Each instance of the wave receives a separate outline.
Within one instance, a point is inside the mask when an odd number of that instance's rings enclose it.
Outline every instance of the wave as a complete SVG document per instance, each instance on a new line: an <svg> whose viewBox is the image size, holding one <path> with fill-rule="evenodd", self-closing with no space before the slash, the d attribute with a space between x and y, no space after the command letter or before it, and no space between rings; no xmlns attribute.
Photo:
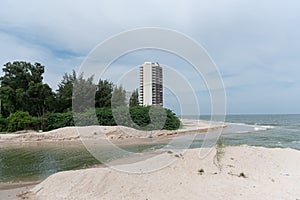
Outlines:
<svg viewBox="0 0 300 200"><path fill-rule="evenodd" d="M274 128L276 127L272 126L268 125L269 126L263 125L265 126L254 124L256 125L252 125L244 123L226 123L226 125L231 126L233 129L231 131L233 130L233 132L238 133L248 133L258 131L264 131L269 130Z"/></svg>
<svg viewBox="0 0 300 200"><path fill-rule="evenodd" d="M268 126L270 125L266 126L259 125L255 125L253 126L255 131L262 131L272 129L275 127L273 126Z"/></svg>

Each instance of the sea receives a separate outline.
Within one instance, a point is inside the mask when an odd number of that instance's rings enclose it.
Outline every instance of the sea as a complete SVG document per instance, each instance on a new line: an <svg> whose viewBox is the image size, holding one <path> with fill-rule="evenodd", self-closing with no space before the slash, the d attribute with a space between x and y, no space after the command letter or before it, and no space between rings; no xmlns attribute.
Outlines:
<svg viewBox="0 0 300 200"><path fill-rule="evenodd" d="M0 191L1 189L1 184L39 181L44 179L54 173L61 171L86 168L102 164L97 160L87 151L83 145L78 144L56 143L58 144L40 145L42 144L28 145L6 145L0 144ZM225 122L228 127L223 130L220 137L223 144L232 146L243 145L258 146L272 148L290 148L300 150L300 115L296 114L289 114L287 115L227 115ZM163 148L165 144L158 144L129 146L126 150L134 152L141 152L150 151L156 149ZM202 147L203 140L198 137L190 146L190 148ZM210 116L184 116L182 117L193 119L210 120Z"/></svg>
<svg viewBox="0 0 300 200"><path fill-rule="evenodd" d="M238 127L233 131L228 131L224 130L224 132L221 136L223 142L227 145L242 145L259 146L273 148L290 148L300 150L300 115L292 114L287 115L228 115L226 118L226 123L233 126Z"/></svg>

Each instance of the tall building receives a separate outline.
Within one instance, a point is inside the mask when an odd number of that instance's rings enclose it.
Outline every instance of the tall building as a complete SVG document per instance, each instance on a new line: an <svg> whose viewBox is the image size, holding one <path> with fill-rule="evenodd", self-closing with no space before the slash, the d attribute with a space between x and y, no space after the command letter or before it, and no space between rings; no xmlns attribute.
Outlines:
<svg viewBox="0 0 300 200"><path fill-rule="evenodd" d="M140 66L139 71L140 69L140 85L139 100L141 105L156 105L163 106L163 79L162 68L158 63L146 62L144 64Z"/></svg>

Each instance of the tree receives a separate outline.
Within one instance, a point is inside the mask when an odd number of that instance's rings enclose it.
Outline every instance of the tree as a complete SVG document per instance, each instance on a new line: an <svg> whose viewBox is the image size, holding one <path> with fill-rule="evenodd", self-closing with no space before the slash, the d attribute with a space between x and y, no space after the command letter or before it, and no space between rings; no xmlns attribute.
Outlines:
<svg viewBox="0 0 300 200"><path fill-rule="evenodd" d="M90 77L86 79L83 76L83 74L80 74L78 78L75 80L73 88L73 99L72 104L73 112L83 112L87 110L91 109L95 107L95 100L96 86L93 82L93 76Z"/></svg>
<svg viewBox="0 0 300 200"><path fill-rule="evenodd" d="M95 106L99 108L100 107L111 107L111 101L113 89L113 83L108 81L109 80L101 80L100 78L98 85L97 84L97 89L95 97Z"/></svg>
<svg viewBox="0 0 300 200"><path fill-rule="evenodd" d="M1 83L0 93L1 97L2 107L2 114L7 117L12 113L19 111L27 111L30 115L37 116L42 116L47 109L45 105L46 99L53 100L53 93L50 87L42 82L43 80L44 67L40 63L36 63L32 64L27 62L19 61L11 63L9 62L5 64L3 69L4 75L3 77L0 77Z"/></svg>
<svg viewBox="0 0 300 200"><path fill-rule="evenodd" d="M118 88L118 86L115 86L115 87L112 94L111 103L111 107L114 108L121 106L125 106L126 104L126 92L123 88L121 84Z"/></svg>
<svg viewBox="0 0 300 200"><path fill-rule="evenodd" d="M75 69L74 71L73 69L72 74L69 74L65 73L62 80L61 81L58 86L57 93L57 100L58 104L57 107L57 111L60 112L70 111L72 108L72 100L73 90L73 86L76 80L77 79Z"/></svg>
<svg viewBox="0 0 300 200"><path fill-rule="evenodd" d="M131 96L129 102L129 106L131 107L140 105L139 104L138 93L138 89L134 90Z"/></svg>

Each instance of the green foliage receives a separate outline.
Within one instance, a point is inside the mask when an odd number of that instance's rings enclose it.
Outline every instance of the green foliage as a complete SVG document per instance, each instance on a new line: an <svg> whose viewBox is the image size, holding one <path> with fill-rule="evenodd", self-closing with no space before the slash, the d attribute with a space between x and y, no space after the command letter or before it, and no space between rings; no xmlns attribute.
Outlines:
<svg viewBox="0 0 300 200"><path fill-rule="evenodd" d="M161 107L139 106L138 95L138 90L134 90L129 100L129 108L127 107L126 90L121 86L116 86L111 82L107 80L99 80L97 85L93 83L93 77L85 78L82 73L77 77L75 70L70 74L65 73L62 79L55 94L48 84L43 83L44 66L39 63L32 64L28 62L20 61L15 62L9 62L4 65L3 72L4 76L0 77L1 84L0 91L1 106L0 125L0 131L4 132L8 131L10 132L25 129L37 129L50 130L67 126L74 126L74 119L77 125L81 126L88 125L122 125L144 130L154 130L163 129L174 130L180 128L180 121L171 110L165 109ZM73 112L75 112L75 118L73 118Z"/></svg>
<svg viewBox="0 0 300 200"><path fill-rule="evenodd" d="M7 130L7 124L8 122L6 118L4 118L1 114L0 117L0 132L6 132Z"/></svg>
<svg viewBox="0 0 300 200"><path fill-rule="evenodd" d="M74 121L77 127L78 126L83 126L98 125L98 122L95 111L96 110L90 109L84 112L78 113L74 113Z"/></svg>
<svg viewBox="0 0 300 200"><path fill-rule="evenodd" d="M50 111L48 110L54 109L53 104L52 104L54 100L54 94L51 89L47 84L40 83L36 83L30 82L29 85L27 92L26 92L28 96L28 101L29 101L31 105L27 107L30 107L30 114L34 116L43 116L45 112L46 111Z"/></svg>
<svg viewBox="0 0 300 200"><path fill-rule="evenodd" d="M140 105L139 104L138 93L138 89L134 90L130 98L129 102L129 106L132 107Z"/></svg>
<svg viewBox="0 0 300 200"><path fill-rule="evenodd" d="M122 86L122 85L118 87L116 85L115 87L112 94L111 103L111 107L113 108L122 107L120 106L125 106L126 104L126 92Z"/></svg>
<svg viewBox="0 0 300 200"><path fill-rule="evenodd" d="M108 81L109 80L101 80L101 78L97 86L97 90L95 96L95 106L98 107L111 107L111 100L113 89L113 83Z"/></svg>
<svg viewBox="0 0 300 200"><path fill-rule="evenodd" d="M48 85L43 83L42 80L43 80L44 66L38 63L33 64L21 61L21 62L6 63L3 68L4 76L0 77L1 83L0 93L1 97L2 107L1 111L4 116L7 117L12 113L19 111L27 111L30 115L37 116L41 116L47 111L51 108L46 106L46 103L50 104L49 100L54 100L53 96L54 94L51 89Z"/></svg>
<svg viewBox="0 0 300 200"><path fill-rule="evenodd" d="M138 106L130 107L128 113L128 107L122 106L124 107L119 107L115 109L113 109L113 114L118 125L122 125L135 128L137 129L146 130L158 130L163 129L170 130L174 130L178 129L180 125L180 121L171 110L160 107L142 106Z"/></svg>
<svg viewBox="0 0 300 200"><path fill-rule="evenodd" d="M21 130L30 130L28 129L38 130L40 125L40 122L38 118L30 116L28 112L18 111L9 116L7 119L7 127L6 131L9 132L13 132Z"/></svg>
<svg viewBox="0 0 300 200"><path fill-rule="evenodd" d="M112 126L117 125L113 116L111 108L103 107L105 108L97 108L96 110L96 114L98 121L99 125L110 126Z"/></svg>
<svg viewBox="0 0 300 200"><path fill-rule="evenodd" d="M241 172L239 175L239 177L246 178L246 177L245 173Z"/></svg>
<svg viewBox="0 0 300 200"><path fill-rule="evenodd" d="M45 116L45 122L43 130L47 131L63 127L72 126L74 126L73 114L70 110L69 112L61 113L50 113Z"/></svg>
<svg viewBox="0 0 300 200"><path fill-rule="evenodd" d="M138 129L145 130L155 130L162 129L173 130L179 128L180 123L174 122L170 119L179 120L174 114L167 109L161 108L159 112L152 107L148 106L147 107L139 106L129 108L124 106L123 107L119 107L113 110L110 108L104 107L102 108L90 109L80 113L77 113L73 116L74 113L70 111L63 113L49 113L44 116L44 118L38 118L30 116L28 112L19 111L10 115L7 119L0 116L0 132L12 132L25 129L33 129L35 130L40 129L41 125L44 131L47 131L63 127L72 126L77 125L77 126L100 125L107 126L122 125ZM166 119L166 124L157 125L156 122L160 121L162 115L160 111L167 113ZM150 112L155 118L151 120L149 114ZM173 114L170 116L168 115Z"/></svg>
<svg viewBox="0 0 300 200"><path fill-rule="evenodd" d="M58 86L57 93L57 102L58 102L56 111L57 110L59 112L63 112L70 111L72 107L72 99L73 89L73 85L77 78L76 77L76 73L73 69L72 74L69 74L65 73L61 81Z"/></svg>
<svg viewBox="0 0 300 200"><path fill-rule="evenodd" d="M150 106L133 106L135 107L131 107L129 112L133 122L139 127L145 127L151 122L150 119L149 113L150 109Z"/></svg>
<svg viewBox="0 0 300 200"><path fill-rule="evenodd" d="M179 119L171 110L167 109L165 109L167 117L163 129L170 130L175 130L179 129L179 128L181 124L180 120Z"/></svg>
<svg viewBox="0 0 300 200"><path fill-rule="evenodd" d="M214 163L219 169L219 171L222 171L222 167L221 160L224 155L225 151L224 152L224 147L225 147L222 141L221 137L219 138L218 139L216 145L216 155L214 157Z"/></svg>
<svg viewBox="0 0 300 200"><path fill-rule="evenodd" d="M198 175L201 175L205 172L204 169L202 169L202 168L198 170Z"/></svg>
<svg viewBox="0 0 300 200"><path fill-rule="evenodd" d="M95 107L95 100L96 86L93 82L93 76L86 79L86 77L85 79L82 73L76 80L75 80L73 88L73 99L72 104L73 112L79 113L91 109Z"/></svg>

